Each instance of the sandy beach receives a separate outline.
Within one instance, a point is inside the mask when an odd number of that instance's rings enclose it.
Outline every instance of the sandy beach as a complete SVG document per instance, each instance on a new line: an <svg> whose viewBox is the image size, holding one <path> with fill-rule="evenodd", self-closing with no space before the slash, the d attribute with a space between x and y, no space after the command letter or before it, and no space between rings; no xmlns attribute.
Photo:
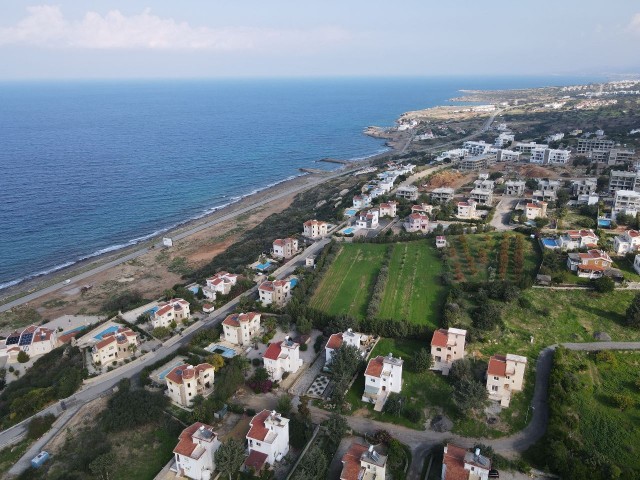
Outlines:
<svg viewBox="0 0 640 480"><path fill-rule="evenodd" d="M90 314L98 312L106 299L115 294L130 289L138 290L147 298L157 298L167 289L183 281L180 274L170 267L173 260L179 257L184 258L189 266L195 268L205 265L216 255L238 240L243 233L258 224L271 215L282 211L288 207L298 193L337 176L342 175L378 159L395 154L394 150L365 159L351 162L343 168L323 173L311 173L288 180L246 197L235 203L194 221L190 221L171 231L142 243L114 252L80 262L68 268L24 282L1 292L0 319L0 332L10 328L14 320L10 310L35 309L45 321L69 314ZM162 248L161 241L164 236L174 238L174 246L169 249ZM84 278L65 285L60 283L79 275ZM81 293L83 285L92 285L91 290ZM110 262L116 264L105 269Z"/></svg>

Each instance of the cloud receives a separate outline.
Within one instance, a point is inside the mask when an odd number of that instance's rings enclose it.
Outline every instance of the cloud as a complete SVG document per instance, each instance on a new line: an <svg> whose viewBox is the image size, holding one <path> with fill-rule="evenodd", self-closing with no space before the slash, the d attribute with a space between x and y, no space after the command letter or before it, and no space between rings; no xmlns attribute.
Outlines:
<svg viewBox="0 0 640 480"><path fill-rule="evenodd" d="M632 32L630 33L640 34L640 13L636 13L632 18L628 26L627 27L627 31Z"/></svg>
<svg viewBox="0 0 640 480"><path fill-rule="evenodd" d="M109 49L191 50L215 50L220 51L310 48L316 48L323 45L340 44L352 38L350 33L342 28L329 26L306 30L281 30L239 26L222 28L194 27L187 23L157 16L148 9L137 15L125 16L118 10L112 10L103 15L93 11L88 11L80 21L67 20L58 6L41 5L27 8L27 16L11 27L0 27L0 45L25 45L46 48Z"/></svg>

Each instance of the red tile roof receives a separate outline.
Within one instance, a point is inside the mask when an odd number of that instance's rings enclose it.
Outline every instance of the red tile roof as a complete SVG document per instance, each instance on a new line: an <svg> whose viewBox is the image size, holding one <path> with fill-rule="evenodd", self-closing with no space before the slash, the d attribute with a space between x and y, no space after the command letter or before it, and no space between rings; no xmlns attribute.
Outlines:
<svg viewBox="0 0 640 480"><path fill-rule="evenodd" d="M340 480L358 480L361 467L362 469L360 462L362 454L368 450L367 446L355 443L353 443L342 458L343 467L340 476Z"/></svg>
<svg viewBox="0 0 640 480"><path fill-rule="evenodd" d="M445 328L434 331L431 343L432 346L443 347L447 347L448 337L448 332Z"/></svg>
<svg viewBox="0 0 640 480"><path fill-rule="evenodd" d="M444 480L468 480L470 471L464 469L464 458L467 451L463 448L452 444L447 444L447 453L444 454L443 462L446 466L446 475Z"/></svg>
<svg viewBox="0 0 640 480"><path fill-rule="evenodd" d="M365 373L367 375L376 377L380 377L382 372L384 363L383 364L384 358L383 356L377 356L369 361Z"/></svg>
<svg viewBox="0 0 640 480"><path fill-rule="evenodd" d="M227 325L235 327L239 327L241 323L252 321L258 313L254 312L247 313L235 314L228 315L222 323L225 325Z"/></svg>
<svg viewBox="0 0 640 480"><path fill-rule="evenodd" d="M171 305L166 305L164 306L155 312L155 316L162 316L173 309Z"/></svg>
<svg viewBox="0 0 640 480"><path fill-rule="evenodd" d="M272 360L277 360L280 354L281 350L281 346L282 342L276 342L270 344L265 352L264 356L262 357L264 358Z"/></svg>
<svg viewBox="0 0 640 480"><path fill-rule="evenodd" d="M260 452L256 450L250 450L249 455L243 464L248 468L253 468L256 472L261 470L264 466L268 457L268 455L264 453Z"/></svg>
<svg viewBox="0 0 640 480"><path fill-rule="evenodd" d="M335 350L340 348L343 343L343 334L341 333L337 333L331 335L326 345L326 348L333 349Z"/></svg>
<svg viewBox="0 0 640 480"><path fill-rule="evenodd" d="M500 355L495 355L490 358L488 366L487 373L489 375L499 376L504 377L506 374L506 366L507 368L506 360L506 356Z"/></svg>
<svg viewBox="0 0 640 480"><path fill-rule="evenodd" d="M190 457L197 446L197 444L193 442L192 438L194 434L200 427L204 427L209 430L213 431L213 427L206 424L199 422L197 422L183 430L179 437L179 442L175 448L174 448L173 452L180 455Z"/></svg>
<svg viewBox="0 0 640 480"><path fill-rule="evenodd" d="M265 281L259 286L259 290L266 291L270 291L270 292L274 291L274 283L270 281Z"/></svg>
<svg viewBox="0 0 640 480"><path fill-rule="evenodd" d="M269 431L265 426L265 421L272 413L268 410L263 410L257 414L253 417L250 423L251 428L247 434L246 438L255 440L260 441L264 441Z"/></svg>
<svg viewBox="0 0 640 480"><path fill-rule="evenodd" d="M193 378L201 372L208 369L213 369L212 365L205 363L195 366L195 367L188 364L185 364L177 366L168 373L165 378L175 383L179 384L183 383L183 379L189 379Z"/></svg>

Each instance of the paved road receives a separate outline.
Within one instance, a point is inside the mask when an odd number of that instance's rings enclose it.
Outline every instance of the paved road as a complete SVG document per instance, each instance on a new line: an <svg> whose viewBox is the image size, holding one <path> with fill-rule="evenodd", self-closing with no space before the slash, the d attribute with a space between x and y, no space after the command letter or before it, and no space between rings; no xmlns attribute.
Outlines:
<svg viewBox="0 0 640 480"><path fill-rule="evenodd" d="M512 230L516 226L512 226L510 222L511 215L514 205L518 200L508 196L503 196L499 201L495 208L495 212L490 224L493 227L498 231L503 231Z"/></svg>
<svg viewBox="0 0 640 480"><path fill-rule="evenodd" d="M230 313L235 309L242 296L235 298L201 321L195 323L186 329L182 336L176 336L164 343L162 347L154 352L150 352L132 362L105 374L88 380L79 391L72 396L64 400L68 408L65 413L58 402L39 412L35 415L8 429L0 432L0 450L5 446L19 442L25 436L28 425L32 418L50 413L59 416L64 413L63 417L64 423L57 425L58 429L75 414L81 406L111 391L122 378L130 378L140 373L143 368L166 356L175 352L182 346L187 344L198 330L205 327L209 328L219 323ZM299 255L295 257L272 273L278 278L284 278L292 274L297 267L304 265L304 259L310 255L317 255L324 246L330 242L330 238L326 238L311 245ZM44 436L33 445L11 470L11 474L18 474L28 468L30 459L38 453L49 440L49 436ZM246 292L243 296L254 294L258 290L256 286Z"/></svg>

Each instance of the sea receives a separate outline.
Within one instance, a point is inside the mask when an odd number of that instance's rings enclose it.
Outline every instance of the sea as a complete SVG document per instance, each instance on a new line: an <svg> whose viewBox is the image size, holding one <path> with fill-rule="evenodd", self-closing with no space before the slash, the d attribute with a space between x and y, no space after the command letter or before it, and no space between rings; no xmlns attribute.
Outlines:
<svg viewBox="0 0 640 480"><path fill-rule="evenodd" d="M302 174L301 167L330 169L338 166L317 161L327 157L349 160L365 158L387 150L383 141L363 135L363 129L370 125L391 126L402 112L445 104L462 89L497 89L565 85L600 80L593 78L552 76L546 77L328 78L306 79L145 80L98 81L33 81L0 83L0 291L23 281L68 267L79 261L139 243L187 221L203 216L251 194Z"/></svg>

